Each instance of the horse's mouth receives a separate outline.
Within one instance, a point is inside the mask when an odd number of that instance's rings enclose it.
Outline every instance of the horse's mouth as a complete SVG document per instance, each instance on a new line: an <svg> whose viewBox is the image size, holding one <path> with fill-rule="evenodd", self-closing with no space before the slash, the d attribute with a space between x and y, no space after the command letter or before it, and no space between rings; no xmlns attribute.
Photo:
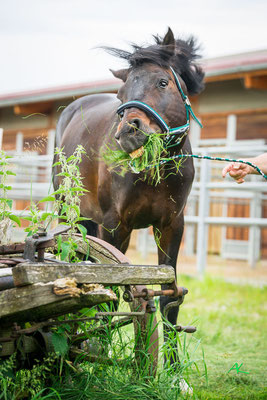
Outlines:
<svg viewBox="0 0 267 400"><path fill-rule="evenodd" d="M138 158L142 156L144 152L144 147L142 144L142 146L135 150L130 153L129 154L132 159L134 159Z"/></svg>

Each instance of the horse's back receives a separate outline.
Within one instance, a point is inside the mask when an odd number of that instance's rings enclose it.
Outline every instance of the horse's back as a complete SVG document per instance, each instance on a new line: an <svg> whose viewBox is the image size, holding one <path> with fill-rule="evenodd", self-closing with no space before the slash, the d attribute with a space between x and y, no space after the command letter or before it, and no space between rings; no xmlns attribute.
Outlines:
<svg viewBox="0 0 267 400"><path fill-rule="evenodd" d="M89 119L93 122L96 118L96 116L102 117L107 111L110 112L117 109L119 102L115 94L105 93L100 94L94 94L85 96L74 101L67 106L62 113L60 117L57 125L56 134L56 147L62 147L62 139L64 132L74 119L80 120L81 125L87 125Z"/></svg>

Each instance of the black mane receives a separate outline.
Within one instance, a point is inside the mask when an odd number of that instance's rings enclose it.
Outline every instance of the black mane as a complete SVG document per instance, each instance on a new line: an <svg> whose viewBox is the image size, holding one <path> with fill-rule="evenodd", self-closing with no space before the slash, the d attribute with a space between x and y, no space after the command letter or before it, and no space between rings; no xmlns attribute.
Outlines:
<svg viewBox="0 0 267 400"><path fill-rule="evenodd" d="M176 39L175 42L175 46L163 44L164 38L157 35L154 37L156 44L145 47L139 46L135 44L132 44L133 52L129 52L124 50L110 47L103 47L107 52L128 62L130 68L135 68L140 66L145 63L152 63L164 68L168 68L171 66L183 79L187 87L189 94L193 95L202 91L204 87L203 79L204 77L204 73L200 66L195 61L200 57L197 52L199 48L196 44L196 40L190 36L188 40Z"/></svg>

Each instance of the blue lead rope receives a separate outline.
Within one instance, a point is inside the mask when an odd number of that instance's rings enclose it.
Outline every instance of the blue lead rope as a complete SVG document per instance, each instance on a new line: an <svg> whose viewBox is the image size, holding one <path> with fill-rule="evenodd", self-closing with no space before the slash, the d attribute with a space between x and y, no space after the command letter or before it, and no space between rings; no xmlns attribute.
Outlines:
<svg viewBox="0 0 267 400"><path fill-rule="evenodd" d="M267 175L258 167L254 164L248 161L225 158L208 156L202 155L204 156L199 155L189 154L181 154L179 155L175 155L169 158L163 159L156 165L161 165L178 158L190 158L203 159L215 161L235 162L237 162L249 165L253 168L267 181ZM156 166L155 165L151 165L147 167L147 169L151 169Z"/></svg>

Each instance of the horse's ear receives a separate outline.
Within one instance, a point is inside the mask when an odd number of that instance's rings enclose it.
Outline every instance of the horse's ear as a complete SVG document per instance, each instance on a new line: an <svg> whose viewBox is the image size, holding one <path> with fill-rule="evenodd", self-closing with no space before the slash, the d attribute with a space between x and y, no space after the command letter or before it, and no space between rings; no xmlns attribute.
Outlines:
<svg viewBox="0 0 267 400"><path fill-rule="evenodd" d="M110 70L111 72L114 76L115 77L122 80L124 83L127 79L129 70L127 69L121 69L116 71L111 69Z"/></svg>
<svg viewBox="0 0 267 400"><path fill-rule="evenodd" d="M162 45L170 46L169 47L174 53L175 47L175 40L174 35L171 29L169 27L168 30L164 38L163 37Z"/></svg>

